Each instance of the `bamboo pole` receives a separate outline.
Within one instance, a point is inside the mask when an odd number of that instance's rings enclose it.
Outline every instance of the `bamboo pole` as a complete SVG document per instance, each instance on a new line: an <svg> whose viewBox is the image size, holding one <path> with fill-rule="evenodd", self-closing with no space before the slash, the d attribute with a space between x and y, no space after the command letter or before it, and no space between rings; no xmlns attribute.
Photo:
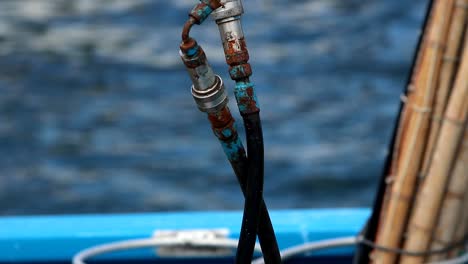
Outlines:
<svg viewBox="0 0 468 264"><path fill-rule="evenodd" d="M404 145L404 141L405 135L412 111L412 109L404 107L402 110L402 115L397 129L397 133L395 142L393 147L392 156L392 160L388 174L385 180L386 182L386 188L387 190L391 188L395 180L395 176L398 170L398 158L400 157L402 149L401 146ZM417 60L412 73L412 78L409 85L407 89L407 93L401 95L400 99L403 103L407 103L414 96L415 86L415 77L418 75L420 63L422 55L424 49L421 47L421 51L417 55ZM379 217L381 224L386 217L387 208L390 201L391 196L391 192L386 191L384 195L383 204ZM422 47L424 46L424 40L421 46Z"/></svg>
<svg viewBox="0 0 468 264"><path fill-rule="evenodd" d="M398 159L400 155L405 136L412 109L404 107L400 110L402 111L400 120L397 128L396 139L393 146L392 155L392 160L386 179L386 188L390 189L394 181L398 166ZM425 50L425 43L424 39L426 38L425 34L430 26L432 21L433 11L433 7L428 11L429 15L426 24L423 29L419 34L422 34L421 38L422 40L418 48L416 56L416 60L411 71L411 78L408 85L406 89L406 93L401 95L400 99L404 104L414 96L416 77L420 71L420 67L423 54ZM385 192L382 209L379 218L381 222L385 218L385 214L388 204L390 197L390 192Z"/></svg>
<svg viewBox="0 0 468 264"><path fill-rule="evenodd" d="M445 44L446 37L453 4L453 0L436 0L433 11L427 38L425 38L425 42L418 73L415 80L415 90L407 102L405 109L412 108L410 116L408 116L408 127L404 133L402 140L401 152L398 159L398 164L394 182L390 189L389 198L385 216L379 228L376 243L382 246L392 248L399 248L412 200L412 197L422 160L427 135L429 126L429 119L428 110L432 105L442 59L443 49L441 49ZM393 253L374 250L371 256L373 263L384 264L390 264L396 261L397 255Z"/></svg>
<svg viewBox="0 0 468 264"><path fill-rule="evenodd" d="M396 139L394 143L392 154L392 160L386 179L386 189L390 189L394 181L398 166L398 158L401 151L401 147L407 126L409 121L409 117L411 113L410 109L406 108L402 108L402 112L400 120L397 129ZM416 62L415 63L411 73L411 79L408 85L406 93L401 95L400 99L404 103L411 98L414 92L414 88L415 78L417 76L423 51L424 41L422 41L421 46L421 50L417 52ZM383 204L379 217L380 221L383 221L385 218L390 198L390 192L385 192L384 197L382 202Z"/></svg>
<svg viewBox="0 0 468 264"><path fill-rule="evenodd" d="M450 182L443 202L441 211L439 215L439 220L434 235L431 246L431 250L436 250L444 248L453 243L457 242L459 241L457 230L461 228L458 224L462 224L462 219L464 216L464 211L468 211L468 204L463 204L465 199L465 194L468 198L468 131L465 125L465 129L462 146L461 148L451 176ZM449 254L441 254L437 255L434 255L430 258L430 262L434 262L438 260L446 259Z"/></svg>
<svg viewBox="0 0 468 264"><path fill-rule="evenodd" d="M416 204L414 211L409 223L408 236L403 249L410 251L424 251L428 249L434 228L439 214L442 201L453 165L461 142L468 112L468 39L465 39L464 50L462 59L453 90L445 114L439 137L437 141L433 157L428 174L417 197ZM424 257L419 257L404 255L401 259L401 264L418 264L423 262Z"/></svg>
<svg viewBox="0 0 468 264"><path fill-rule="evenodd" d="M410 119L411 114L413 109L405 106L402 110L402 117L398 126L397 131L397 136L394 147L392 155L392 163L390 169L389 175L387 179L387 183L389 184L393 183L395 176L394 174L398 171L398 161L401 154L402 148L401 146L404 145L404 140ZM414 101L415 88L418 76L421 70L421 62L427 47L426 48L427 41L427 36L423 35L420 49L417 55L416 62L412 71L411 80L407 89L406 95L402 94L400 98L405 105L408 101ZM426 26L425 30L421 34L428 32L427 28L431 28L431 24L433 19L433 10L430 10L429 19Z"/></svg>
<svg viewBox="0 0 468 264"><path fill-rule="evenodd" d="M468 0L456 0L454 8L452 20L450 24L447 45L443 59L440 76L436 97L434 101L433 112L433 117L430 129L429 137L426 149L427 149L423 165L421 173L423 176L427 174L432 157L436 141L439 134L441 124L439 119L444 113L454 79L456 71L458 65L460 48L463 44L463 35L466 21Z"/></svg>

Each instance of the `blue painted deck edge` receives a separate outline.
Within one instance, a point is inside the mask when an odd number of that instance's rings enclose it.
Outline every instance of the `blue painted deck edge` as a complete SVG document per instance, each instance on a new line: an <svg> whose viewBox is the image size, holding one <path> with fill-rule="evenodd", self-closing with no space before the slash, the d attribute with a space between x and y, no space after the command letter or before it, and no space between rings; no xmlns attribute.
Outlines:
<svg viewBox="0 0 468 264"><path fill-rule="evenodd" d="M163 213L107 215L82 215L0 217L0 262L49 261L58 261L69 260L77 252L85 248L99 244L120 240L150 237L155 230L208 229L229 229L231 238L238 238L242 212L185 212ZM288 210L272 211L271 216L277 235L280 247L284 248L312 241L344 236L354 235L360 232L370 214L369 209L316 209L314 210ZM156 257L153 250L140 250L135 252L128 252L118 253L119 257L133 258L147 258ZM341 250L328 251L322 254L347 255L352 254L353 248Z"/></svg>

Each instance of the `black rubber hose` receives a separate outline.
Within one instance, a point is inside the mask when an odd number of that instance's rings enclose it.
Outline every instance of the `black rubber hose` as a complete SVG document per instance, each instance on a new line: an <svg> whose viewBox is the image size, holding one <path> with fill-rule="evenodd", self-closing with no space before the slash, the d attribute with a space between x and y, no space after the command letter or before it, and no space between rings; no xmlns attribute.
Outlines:
<svg viewBox="0 0 468 264"><path fill-rule="evenodd" d="M272 223L269 214L267 207L263 199L262 198L260 209L260 222L258 226L258 236L263 255L264 260L266 264L281 264L281 257L279 248ZM239 161L231 161L231 165L236 175L244 195L246 197L246 191L248 167L248 161L245 155L240 157Z"/></svg>
<svg viewBox="0 0 468 264"><path fill-rule="evenodd" d="M243 116L246 133L247 144L248 167L245 205L240 236L236 256L236 264L244 264L249 263L252 261L260 217L260 210L263 199L264 163L264 159L263 136L259 112Z"/></svg>
<svg viewBox="0 0 468 264"><path fill-rule="evenodd" d="M227 106L217 112L208 114L208 118L212 126L212 130L220 142L227 157L236 176L244 196L245 198L247 195L248 161L245 149L240 139L236 128L235 127L235 121L230 112L229 108ZM264 259L267 264L281 264L281 257L279 249L270 216L264 201L262 199L260 207L260 222L258 226L258 236ZM228 133L225 131L231 131Z"/></svg>

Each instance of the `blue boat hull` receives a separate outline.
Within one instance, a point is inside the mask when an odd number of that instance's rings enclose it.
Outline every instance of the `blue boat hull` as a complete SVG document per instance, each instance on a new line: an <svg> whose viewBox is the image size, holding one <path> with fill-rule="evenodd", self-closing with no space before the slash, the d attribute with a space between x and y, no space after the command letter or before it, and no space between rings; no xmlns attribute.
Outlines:
<svg viewBox="0 0 468 264"><path fill-rule="evenodd" d="M15 217L6 217L0 218L0 263L69 263L73 255L79 251L95 245L129 239L148 238L157 230L228 229L230 238L238 239L242 212L181 212L179 213L129 214L115 215L86 215ZM369 209L320 209L318 210L294 210L272 211L271 216L277 235L279 244L282 249L309 242L339 237L355 235L359 233L370 213ZM171 259L161 258L155 261L158 257L153 249L140 249L130 251L108 254L91 263L223 263L232 263L232 257L212 258L175 258ZM354 247L340 249L328 250L292 260L286 263L351 263Z"/></svg>
<svg viewBox="0 0 468 264"><path fill-rule="evenodd" d="M201 258L199 259L169 259L159 260L155 261L154 259L150 260L136 260L132 259L126 260L105 260L89 261L86 263L93 264L160 264L176 264L180 263L195 264L230 264L234 263L234 258ZM289 264L348 264L352 263L353 255L345 256L328 256L312 257L299 257L295 259L290 260L285 263ZM0 262L0 263L5 264L9 264L13 263L18 264L70 264L70 260L66 261L52 261L38 262L34 261L18 262L15 261L11 262Z"/></svg>

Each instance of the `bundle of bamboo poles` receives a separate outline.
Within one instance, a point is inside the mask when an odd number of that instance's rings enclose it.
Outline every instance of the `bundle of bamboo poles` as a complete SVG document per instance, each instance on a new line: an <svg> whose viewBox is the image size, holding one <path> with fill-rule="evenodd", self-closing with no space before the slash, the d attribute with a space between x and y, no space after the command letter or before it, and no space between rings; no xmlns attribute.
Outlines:
<svg viewBox="0 0 468 264"><path fill-rule="evenodd" d="M424 252L443 249L466 238L468 216L468 133L467 126L468 104L468 35L467 31L468 11L468 0L434 0L419 51L408 91L403 98L405 104L403 108L389 172L383 207L379 221L379 226L376 238L376 245L390 249L401 249L407 252ZM405 254L397 254L395 250L384 251L375 249L370 256L371 262L384 264L401 263L421 263L443 259L458 253L454 250L435 255L416 256Z"/></svg>

